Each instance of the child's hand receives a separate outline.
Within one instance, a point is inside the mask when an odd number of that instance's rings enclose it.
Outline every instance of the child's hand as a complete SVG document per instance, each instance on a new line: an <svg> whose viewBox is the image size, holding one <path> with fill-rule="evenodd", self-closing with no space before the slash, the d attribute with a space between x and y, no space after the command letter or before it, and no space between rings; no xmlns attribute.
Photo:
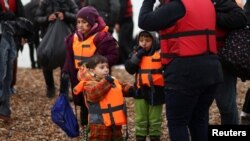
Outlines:
<svg viewBox="0 0 250 141"><path fill-rule="evenodd" d="M113 82L114 84L114 80L110 75L106 75L108 76L105 76L105 78L108 82L112 84Z"/></svg>
<svg viewBox="0 0 250 141"><path fill-rule="evenodd" d="M142 58L145 54L146 56L146 50L145 49L140 47L137 52L136 56L139 58Z"/></svg>
<svg viewBox="0 0 250 141"><path fill-rule="evenodd" d="M86 73L87 69L85 65L84 65L80 66L80 67L77 74L77 78L79 81L83 79L84 73Z"/></svg>
<svg viewBox="0 0 250 141"><path fill-rule="evenodd" d="M61 81L60 79L61 83L60 81L61 84L60 91L62 93L67 93L68 92L69 84L69 79L70 77L68 73L64 72L63 72L61 76Z"/></svg>
<svg viewBox="0 0 250 141"><path fill-rule="evenodd" d="M113 88L115 86L114 81L114 80L110 75L106 75L108 76L105 76L105 78L112 86Z"/></svg>
<svg viewBox="0 0 250 141"><path fill-rule="evenodd" d="M61 12L56 12L57 16L57 18L61 19L59 20L64 20L64 14Z"/></svg>
<svg viewBox="0 0 250 141"><path fill-rule="evenodd" d="M134 96L133 93L129 92L132 90L133 90L133 85L125 83L120 84L122 85L122 90L124 98L125 97L133 97Z"/></svg>
<svg viewBox="0 0 250 141"><path fill-rule="evenodd" d="M49 15L48 20L49 21L53 21L57 19L57 17L55 13L53 13Z"/></svg>

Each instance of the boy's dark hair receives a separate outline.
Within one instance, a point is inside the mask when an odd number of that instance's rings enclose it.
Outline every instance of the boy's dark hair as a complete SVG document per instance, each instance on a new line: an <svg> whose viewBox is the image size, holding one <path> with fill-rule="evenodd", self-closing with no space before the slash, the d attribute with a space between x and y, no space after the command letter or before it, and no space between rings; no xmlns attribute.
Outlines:
<svg viewBox="0 0 250 141"><path fill-rule="evenodd" d="M88 60L86 64L86 67L92 69L93 69L98 65L96 64L103 63L108 63L108 62L107 58L101 55L95 55L90 58Z"/></svg>

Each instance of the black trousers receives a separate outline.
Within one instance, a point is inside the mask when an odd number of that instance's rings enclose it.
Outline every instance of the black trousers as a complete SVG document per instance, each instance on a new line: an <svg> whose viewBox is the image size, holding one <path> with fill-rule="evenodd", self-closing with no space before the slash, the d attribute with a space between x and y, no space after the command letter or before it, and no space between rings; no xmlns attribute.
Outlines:
<svg viewBox="0 0 250 141"><path fill-rule="evenodd" d="M55 88L53 74L53 70L45 69L43 67L43 73L45 81L47 88L47 90L52 89L54 89Z"/></svg>

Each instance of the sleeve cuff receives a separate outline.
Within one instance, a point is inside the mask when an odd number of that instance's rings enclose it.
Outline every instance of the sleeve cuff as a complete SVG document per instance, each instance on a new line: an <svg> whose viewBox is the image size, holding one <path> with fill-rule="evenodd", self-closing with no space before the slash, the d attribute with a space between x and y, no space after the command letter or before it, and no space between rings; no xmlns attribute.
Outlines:
<svg viewBox="0 0 250 141"><path fill-rule="evenodd" d="M133 55L131 59L131 62L137 65L140 63L140 59L135 55Z"/></svg>

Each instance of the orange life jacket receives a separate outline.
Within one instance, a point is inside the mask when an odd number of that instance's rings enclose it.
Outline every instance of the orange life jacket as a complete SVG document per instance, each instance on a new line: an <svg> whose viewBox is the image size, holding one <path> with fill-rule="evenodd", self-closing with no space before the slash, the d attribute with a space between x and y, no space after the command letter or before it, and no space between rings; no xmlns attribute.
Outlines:
<svg viewBox="0 0 250 141"><path fill-rule="evenodd" d="M200 55L210 53L217 54L215 31L216 17L214 6L210 0L182 0L186 11L184 16L176 22L176 24L169 28L160 31L161 40L162 64L168 64L174 57L178 57L191 56Z"/></svg>
<svg viewBox="0 0 250 141"><path fill-rule="evenodd" d="M122 91L122 87L118 81L119 80L114 79L115 87L110 89L107 95L98 103L96 103L99 107L100 110L96 111L89 109L89 112L93 114L98 114L102 115L104 125L106 126L121 125L125 125L127 121L125 111L125 101L123 97ZM90 118L92 118L90 113L89 119ZM91 106L87 106L90 108L91 108Z"/></svg>
<svg viewBox="0 0 250 141"><path fill-rule="evenodd" d="M94 55L96 50L96 47L94 43L94 39L96 35L97 34L95 34L91 36L87 39L83 41L79 41L77 34L74 34L73 43L73 49L75 64L75 68L79 68L80 63L83 61L83 62L87 62L87 59Z"/></svg>
<svg viewBox="0 0 250 141"><path fill-rule="evenodd" d="M152 56L143 56L141 60L140 67L140 69L137 74L137 87L140 88L140 86L145 85L150 87L155 85L159 86L163 86L164 84L164 82L162 72L162 66L160 58L160 54L157 50Z"/></svg>
<svg viewBox="0 0 250 141"><path fill-rule="evenodd" d="M94 44L94 40L95 36L99 33L96 33L85 40L83 41L79 41L77 34L74 34L73 41L73 50L74 56L75 68L77 68L78 69L80 64L83 62L87 62L87 60L95 54L96 50L96 45ZM101 31L99 32L108 32L108 28L107 26Z"/></svg>

